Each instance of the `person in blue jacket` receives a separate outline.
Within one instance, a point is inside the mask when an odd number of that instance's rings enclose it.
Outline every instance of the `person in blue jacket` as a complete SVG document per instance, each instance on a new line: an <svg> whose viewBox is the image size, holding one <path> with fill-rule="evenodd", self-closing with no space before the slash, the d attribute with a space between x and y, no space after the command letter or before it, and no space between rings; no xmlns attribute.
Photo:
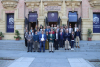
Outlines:
<svg viewBox="0 0 100 67"><path fill-rule="evenodd" d="M40 51L41 53L41 48L43 44L43 52L45 52L45 42L47 38L45 33L44 35L44 31L41 32L43 33L39 35L40 47Z"/></svg>

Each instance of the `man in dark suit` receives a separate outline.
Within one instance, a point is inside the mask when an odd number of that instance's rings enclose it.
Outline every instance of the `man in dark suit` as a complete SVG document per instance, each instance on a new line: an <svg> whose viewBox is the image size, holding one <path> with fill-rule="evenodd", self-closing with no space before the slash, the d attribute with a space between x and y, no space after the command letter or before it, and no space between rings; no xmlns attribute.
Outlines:
<svg viewBox="0 0 100 67"><path fill-rule="evenodd" d="M48 37L49 41L49 52L53 52L53 45L55 37L54 34L51 33L53 32L52 30Z"/></svg>
<svg viewBox="0 0 100 67"><path fill-rule="evenodd" d="M58 37L58 31L56 29L55 38L55 50L58 50L58 42L59 44Z"/></svg>
<svg viewBox="0 0 100 67"><path fill-rule="evenodd" d="M38 53L39 49L38 51L39 46L38 48L39 42L39 35L37 35L37 31L36 30L34 37L33 35L34 43L34 52L37 51Z"/></svg>
<svg viewBox="0 0 100 67"><path fill-rule="evenodd" d="M67 29L66 32L64 36L65 42L65 50L68 49L69 51L70 47L69 43L70 39L70 32L69 34Z"/></svg>
<svg viewBox="0 0 100 67"><path fill-rule="evenodd" d="M59 35L60 47L64 48L63 47L63 43L64 39L64 34L61 29Z"/></svg>
<svg viewBox="0 0 100 67"><path fill-rule="evenodd" d="M29 35L27 37L28 49L29 50L27 51L28 53L31 47L31 51L32 53L32 48L33 36L32 37L31 32L29 32Z"/></svg>
<svg viewBox="0 0 100 67"><path fill-rule="evenodd" d="M39 35L40 47L40 51L41 53L41 48L43 44L43 52L45 52L45 42L47 38L45 33L44 35L44 31L41 32L43 33Z"/></svg>
<svg viewBox="0 0 100 67"><path fill-rule="evenodd" d="M24 34L25 41L25 45L27 48L27 42L28 30L26 30Z"/></svg>

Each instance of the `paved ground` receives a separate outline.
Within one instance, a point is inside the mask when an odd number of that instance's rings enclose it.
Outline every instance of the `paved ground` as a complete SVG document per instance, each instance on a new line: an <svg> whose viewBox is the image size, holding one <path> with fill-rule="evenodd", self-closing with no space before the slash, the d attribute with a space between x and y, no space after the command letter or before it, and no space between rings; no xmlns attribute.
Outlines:
<svg viewBox="0 0 100 67"><path fill-rule="evenodd" d="M31 54L31 52L27 53L26 51L14 51L0 50L0 57L3 58L12 59L16 59L14 60L9 61L9 63L2 63L4 62L0 63L0 67L7 67L8 64L8 67L12 67L14 66L9 66L13 63L15 63L15 61L23 57L27 59L28 57L29 59L32 58L34 60L29 61L31 60L28 61L31 63L25 63L26 67L57 67L55 66L60 67L92 67L94 66L87 61L87 60L96 59L100 59L100 52L59 52L49 53L47 50L45 53L41 52L41 53L36 52L32 52ZM16 66L14 67L19 67L20 66ZM26 60L23 61L26 62ZM26 65L28 64L29 66ZM17 63L16 65L18 65Z"/></svg>
<svg viewBox="0 0 100 67"><path fill-rule="evenodd" d="M21 48L25 45L24 44L23 42L25 41L21 41L21 44L19 40L18 42L20 43L18 43L15 41L14 40L11 44L12 41L5 41L3 42L4 41L0 42L1 47L0 48L0 67L100 67L100 62L90 62L88 61L95 60L100 60L100 49L99 51L100 45L100 41L90 41L92 42L88 41L90 42L86 41L81 41L81 46L80 44L81 48L80 49L76 48L75 49L74 51L69 50L65 51L63 47L63 49L61 48L57 51L56 51L53 53L49 53L47 49L45 53L41 52L42 53L36 52L28 52L27 54L27 50L24 46L24 48ZM6 49L4 48L8 48L9 45L10 49ZM16 44L14 46L13 43ZM9 44L6 43L10 42L9 43ZM17 50L16 48L17 46ZM14 47L11 47L12 46ZM22 49L24 50L21 50ZM86 50L87 49L89 50ZM75 51L76 50L78 51Z"/></svg>

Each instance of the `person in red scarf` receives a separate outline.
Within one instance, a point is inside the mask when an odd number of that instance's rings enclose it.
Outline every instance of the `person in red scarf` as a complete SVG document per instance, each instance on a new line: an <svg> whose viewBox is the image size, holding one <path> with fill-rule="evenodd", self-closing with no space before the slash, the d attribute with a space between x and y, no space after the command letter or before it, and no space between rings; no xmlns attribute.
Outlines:
<svg viewBox="0 0 100 67"><path fill-rule="evenodd" d="M55 33L52 28L50 32L48 33L51 34L49 33L55 34Z"/></svg>

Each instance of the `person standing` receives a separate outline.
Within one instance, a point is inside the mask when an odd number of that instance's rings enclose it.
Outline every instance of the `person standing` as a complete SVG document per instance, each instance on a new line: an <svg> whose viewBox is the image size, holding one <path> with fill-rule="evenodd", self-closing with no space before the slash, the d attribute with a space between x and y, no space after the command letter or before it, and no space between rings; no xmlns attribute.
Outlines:
<svg viewBox="0 0 100 67"><path fill-rule="evenodd" d="M37 51L38 53L39 49L38 51L39 39L39 35L37 35L37 31L36 30L34 37L33 36L34 42L34 52Z"/></svg>
<svg viewBox="0 0 100 67"><path fill-rule="evenodd" d="M49 41L49 52L53 52L53 45L55 37L54 34L51 33L53 32L52 30L48 37Z"/></svg>
<svg viewBox="0 0 100 67"><path fill-rule="evenodd" d="M51 26L51 30L52 28L54 31L53 23Z"/></svg>
<svg viewBox="0 0 100 67"><path fill-rule="evenodd" d="M76 32L78 28L76 24L75 23L74 32Z"/></svg>
<svg viewBox="0 0 100 67"><path fill-rule="evenodd" d="M34 30L32 30L31 34L34 38L35 33L34 35ZM34 39L32 42L33 46L33 50L34 48Z"/></svg>
<svg viewBox="0 0 100 67"><path fill-rule="evenodd" d="M28 53L31 47L31 53L32 51L32 47L33 35L32 37L31 32L29 32L29 35L27 37L28 49L29 50L27 51Z"/></svg>
<svg viewBox="0 0 100 67"><path fill-rule="evenodd" d="M58 50L58 45L59 41L58 38L58 31L56 29L55 38L55 50Z"/></svg>
<svg viewBox="0 0 100 67"><path fill-rule="evenodd" d="M41 24L40 26L40 31L44 30L43 29L43 26Z"/></svg>
<svg viewBox="0 0 100 67"><path fill-rule="evenodd" d="M61 29L59 35L60 47L64 48L63 47L63 46L64 34Z"/></svg>
<svg viewBox="0 0 100 67"><path fill-rule="evenodd" d="M25 43L26 48L27 46L27 42L28 30L26 30L26 32L24 33Z"/></svg>
<svg viewBox="0 0 100 67"><path fill-rule="evenodd" d="M69 30L70 35L71 34L73 30L71 27L71 25L70 25L68 30Z"/></svg>
<svg viewBox="0 0 100 67"><path fill-rule="evenodd" d="M80 37L80 33L78 29L77 30L75 33L76 43L76 49L77 47L80 48L79 45ZM77 45L77 43L78 43L78 44Z"/></svg>
<svg viewBox="0 0 100 67"><path fill-rule="evenodd" d="M41 32L43 33L39 35L40 47L40 51L41 53L41 48L43 44L43 52L45 52L45 42L47 38L45 33L44 35L44 31Z"/></svg>
<svg viewBox="0 0 100 67"><path fill-rule="evenodd" d="M49 47L48 36L49 35L47 30L46 34L47 40L46 38L45 49L47 49L48 51Z"/></svg>
<svg viewBox="0 0 100 67"><path fill-rule="evenodd" d="M68 49L69 51L70 47L69 43L70 39L70 32L69 34L67 29L66 32L64 36L65 38L65 50Z"/></svg>
<svg viewBox="0 0 100 67"><path fill-rule="evenodd" d="M48 32L49 34L50 30L48 25L45 31L46 32Z"/></svg>
<svg viewBox="0 0 100 67"><path fill-rule="evenodd" d="M30 32L32 32L33 28L31 26Z"/></svg>
<svg viewBox="0 0 100 67"><path fill-rule="evenodd" d="M71 34L71 38L70 36L71 40L71 50L74 50L74 42L75 36L73 31Z"/></svg>

